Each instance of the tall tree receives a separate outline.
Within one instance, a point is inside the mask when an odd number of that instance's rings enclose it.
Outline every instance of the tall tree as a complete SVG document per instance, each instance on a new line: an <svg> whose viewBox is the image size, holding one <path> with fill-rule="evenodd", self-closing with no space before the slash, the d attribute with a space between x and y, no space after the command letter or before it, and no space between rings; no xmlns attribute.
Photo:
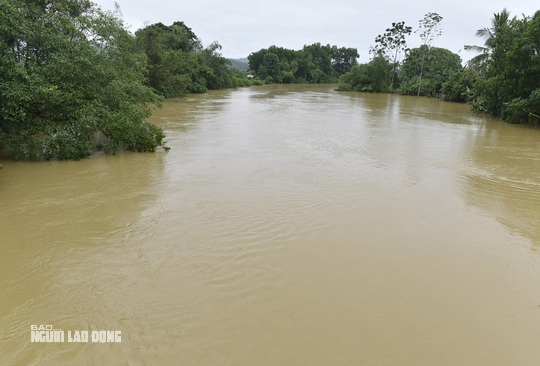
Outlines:
<svg viewBox="0 0 540 366"><path fill-rule="evenodd" d="M406 36L411 34L412 30L412 27L405 25L404 21L393 23L391 27L386 29L382 35L378 35L375 39L376 44L370 52L374 53L376 55L387 57L393 65L390 86L391 91L393 91L396 72L401 53L407 50Z"/></svg>
<svg viewBox="0 0 540 366"><path fill-rule="evenodd" d="M440 22L444 19L440 15L436 13L431 12L426 14L423 19L419 21L419 27L415 33L419 33L422 43L422 60L421 64L417 94L419 97L422 84L422 80L423 76L426 57L427 53L429 52L431 47L431 43L438 37L442 34L442 30L440 27Z"/></svg>

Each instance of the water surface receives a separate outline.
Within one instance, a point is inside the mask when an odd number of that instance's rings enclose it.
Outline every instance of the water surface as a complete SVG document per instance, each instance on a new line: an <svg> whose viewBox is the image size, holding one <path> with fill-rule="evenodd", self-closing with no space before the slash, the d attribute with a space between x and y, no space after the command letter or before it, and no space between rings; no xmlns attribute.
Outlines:
<svg viewBox="0 0 540 366"><path fill-rule="evenodd" d="M473 115L467 106L429 99L380 94L336 93L331 86L269 86L207 93L169 101L151 119L166 130L170 151L151 154L124 153L114 156L97 156L78 162L5 162L0 176L0 364L232 365L538 365L540 356L540 130ZM30 343L31 324L50 324L61 330L121 330L122 343Z"/></svg>

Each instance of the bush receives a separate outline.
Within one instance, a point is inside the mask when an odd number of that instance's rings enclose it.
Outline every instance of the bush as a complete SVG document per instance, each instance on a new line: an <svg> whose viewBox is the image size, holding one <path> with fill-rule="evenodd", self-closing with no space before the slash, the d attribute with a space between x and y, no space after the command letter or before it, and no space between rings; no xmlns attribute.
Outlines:
<svg viewBox="0 0 540 366"><path fill-rule="evenodd" d="M469 68L463 68L452 75L442 86L442 98L447 101L467 103L473 100L473 89L476 85L479 79L479 78L476 72Z"/></svg>
<svg viewBox="0 0 540 366"><path fill-rule="evenodd" d="M338 90L343 91L349 91L351 90L363 92L384 92L388 91L392 69L392 68L388 61L381 57L376 57L367 64L356 65L352 67L351 71L340 77L339 82Z"/></svg>
<svg viewBox="0 0 540 366"><path fill-rule="evenodd" d="M338 91L352 91L352 85L350 83L342 82L340 83L339 83L337 88L335 89Z"/></svg>
<svg viewBox="0 0 540 366"><path fill-rule="evenodd" d="M511 101L504 104L502 116L504 120L510 123L522 123L528 121L537 120L540 113L540 89L535 89L528 98L516 98Z"/></svg>

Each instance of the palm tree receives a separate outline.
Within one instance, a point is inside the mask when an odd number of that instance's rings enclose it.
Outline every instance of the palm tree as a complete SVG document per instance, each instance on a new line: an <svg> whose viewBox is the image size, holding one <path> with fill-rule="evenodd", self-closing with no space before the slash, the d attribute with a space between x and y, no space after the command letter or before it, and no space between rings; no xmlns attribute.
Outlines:
<svg viewBox="0 0 540 366"><path fill-rule="evenodd" d="M491 27L487 27L477 30L476 36L485 39L484 46L470 45L465 45L464 49L468 51L471 50L481 53L468 61L468 66L478 71L484 63L489 60L495 47L495 39L498 32L501 28L508 25L510 20L510 12L505 8L499 13L494 13L491 22Z"/></svg>

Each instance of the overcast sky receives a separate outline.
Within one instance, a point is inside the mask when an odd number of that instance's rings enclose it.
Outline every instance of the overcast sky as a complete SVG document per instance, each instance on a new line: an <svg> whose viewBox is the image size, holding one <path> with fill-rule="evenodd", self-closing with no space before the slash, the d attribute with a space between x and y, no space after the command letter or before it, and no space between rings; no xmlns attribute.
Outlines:
<svg viewBox="0 0 540 366"><path fill-rule="evenodd" d="M540 7L531 0L500 1L496 0L451 0L447 1L419 0L414 1L384 0L365 1L353 0L254 0L250 1L230 0L117 0L124 20L132 32L148 24L160 22L169 25L176 21L183 21L202 40L204 47L217 40L222 46L222 55L229 58L243 58L254 52L272 45L297 50L308 44L316 43L336 45L340 47L353 47L359 50L361 64L370 60L369 50L374 44L374 39L394 22L404 21L414 29L418 29L418 22L427 12L435 12L442 16L442 35L433 42L433 46L446 48L460 55L465 62L475 54L461 50L465 44L483 44L475 35L477 29L489 26L492 15L506 7L512 16L533 15ZM114 0L93 0L106 10L114 10ZM419 35L413 33L407 40L409 47L417 47L420 43Z"/></svg>

